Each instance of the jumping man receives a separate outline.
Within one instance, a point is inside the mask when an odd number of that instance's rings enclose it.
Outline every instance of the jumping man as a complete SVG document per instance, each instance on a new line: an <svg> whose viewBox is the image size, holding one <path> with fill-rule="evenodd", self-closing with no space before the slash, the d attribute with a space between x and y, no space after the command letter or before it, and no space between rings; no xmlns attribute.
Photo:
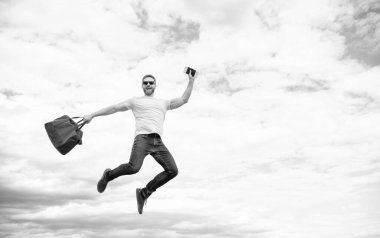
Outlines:
<svg viewBox="0 0 380 238"><path fill-rule="evenodd" d="M142 214L145 203L148 197L158 188L177 176L178 170L175 162L171 154L164 144L161 138L163 131L163 127L166 111L178 108L188 102L193 88L194 81L197 75L193 76L188 73L189 81L186 90L181 97L170 100L166 100L155 98L154 94L156 87L156 80L154 76L150 75L145 75L142 79L142 88L145 95L140 97L133 97L118 104L107 107L88 115L84 115L84 121L89 124L93 118L112 114L118 112L132 110L135 118L136 127L135 132L135 136L129 162L121 165L112 170L107 167L97 185L97 189L100 194L105 191L107 183L120 176L134 174L139 171L146 156L150 155L163 167L164 171L155 176L144 188L136 188L137 205L139 214Z"/></svg>

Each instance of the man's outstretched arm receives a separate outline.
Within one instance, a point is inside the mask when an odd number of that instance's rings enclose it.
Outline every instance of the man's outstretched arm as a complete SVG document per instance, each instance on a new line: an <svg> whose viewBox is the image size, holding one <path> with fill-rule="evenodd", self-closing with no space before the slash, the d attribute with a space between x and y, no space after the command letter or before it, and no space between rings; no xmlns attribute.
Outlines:
<svg viewBox="0 0 380 238"><path fill-rule="evenodd" d="M125 101L120 103L104 108L99 110L95 112L84 116L84 119L85 123L90 123L93 118L95 117L109 115L114 113L128 110L128 105L127 101Z"/></svg>
<svg viewBox="0 0 380 238"><path fill-rule="evenodd" d="M183 105L188 102L189 99L191 95L193 88L194 81L197 76L197 72L195 75L195 76L188 75L189 79L189 81L186 89L182 96L183 97L172 99L170 102L170 109L175 109Z"/></svg>

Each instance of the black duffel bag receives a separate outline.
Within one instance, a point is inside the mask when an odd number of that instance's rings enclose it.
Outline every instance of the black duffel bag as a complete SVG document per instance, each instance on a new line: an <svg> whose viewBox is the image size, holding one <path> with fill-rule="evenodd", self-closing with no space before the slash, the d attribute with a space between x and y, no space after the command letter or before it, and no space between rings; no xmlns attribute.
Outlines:
<svg viewBox="0 0 380 238"><path fill-rule="evenodd" d="M67 154L70 151L78 144L82 145L82 139L83 133L81 129L85 124L82 117L81 121L76 122L72 119L81 118L79 117L75 117L71 118L66 115L58 118L52 121L45 124L45 128L50 140L56 149L63 155Z"/></svg>

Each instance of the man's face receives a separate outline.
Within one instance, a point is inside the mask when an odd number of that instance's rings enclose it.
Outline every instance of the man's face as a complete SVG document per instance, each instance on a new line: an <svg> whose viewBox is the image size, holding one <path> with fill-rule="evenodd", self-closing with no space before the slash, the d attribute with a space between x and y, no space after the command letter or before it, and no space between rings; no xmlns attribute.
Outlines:
<svg viewBox="0 0 380 238"><path fill-rule="evenodd" d="M142 86L144 92L146 96L150 96L153 95L156 87L155 79L154 79L150 77L146 77L143 81Z"/></svg>

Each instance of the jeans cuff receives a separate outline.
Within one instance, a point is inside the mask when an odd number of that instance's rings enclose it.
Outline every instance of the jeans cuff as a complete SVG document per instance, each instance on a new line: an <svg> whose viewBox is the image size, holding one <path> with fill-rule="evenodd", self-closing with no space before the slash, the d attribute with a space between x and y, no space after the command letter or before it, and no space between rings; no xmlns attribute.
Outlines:
<svg viewBox="0 0 380 238"><path fill-rule="evenodd" d="M147 198L153 193L146 188L143 188L141 192L141 193L144 198Z"/></svg>

